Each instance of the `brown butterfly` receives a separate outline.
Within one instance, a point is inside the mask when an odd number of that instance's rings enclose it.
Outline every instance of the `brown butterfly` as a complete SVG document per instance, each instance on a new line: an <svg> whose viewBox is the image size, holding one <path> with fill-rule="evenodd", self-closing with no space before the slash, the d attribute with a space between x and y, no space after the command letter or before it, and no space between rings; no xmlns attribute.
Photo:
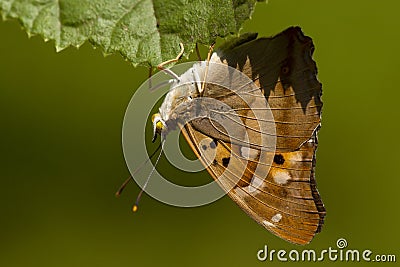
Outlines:
<svg viewBox="0 0 400 267"><path fill-rule="evenodd" d="M238 88L227 89L213 84L204 83L200 85L171 90L166 97L160 109L160 113L153 116L155 134L165 135L171 129L180 126L183 134L194 152L206 167L211 175L237 204L255 221L277 236L296 244L308 244L321 228L326 212L316 187L315 176L315 154L317 146L317 133L319 129L322 104L321 99L321 85L316 77L317 73L316 65L312 58L314 48L312 39L304 35L299 27L292 27L273 37L256 39L255 35L250 35L217 50L211 58L211 62L219 62L237 69L250 78L257 91L253 95L247 92L248 98L246 102L237 95ZM232 124L230 114L233 110L244 127L232 127L234 138L211 116L198 117L189 121L184 119L190 109L198 113L205 111L226 116L224 122ZM274 132L264 131L256 112L266 112L268 108L272 114L271 119L265 119L265 123L273 124ZM263 149L268 146L259 142L263 135L275 137L274 150ZM212 70L203 65L200 70L206 71L200 75L194 70L194 76L213 75ZM219 101L220 105L209 102L192 102L197 98L205 98ZM248 101L253 102L259 101L262 107L257 111L249 107ZM213 158L207 158L206 151L214 151ZM233 80L232 87L237 85Z"/></svg>

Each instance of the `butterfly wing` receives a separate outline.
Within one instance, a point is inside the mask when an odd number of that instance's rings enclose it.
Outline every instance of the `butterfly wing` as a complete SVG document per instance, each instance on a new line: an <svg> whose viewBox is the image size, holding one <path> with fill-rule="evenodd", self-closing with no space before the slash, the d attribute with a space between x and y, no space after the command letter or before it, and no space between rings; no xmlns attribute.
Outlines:
<svg viewBox="0 0 400 267"><path fill-rule="evenodd" d="M240 70L253 80L267 101L274 117L276 141L276 151L263 151L262 147L252 145L244 150L243 143L234 142L215 131L218 127L210 121L196 120L186 124L182 132L194 152L203 162L212 176L228 194L250 217L276 235L291 242L306 245L321 228L325 214L325 210L316 187L314 174L315 162L315 153L317 146L317 131L320 125L321 99L321 86L316 77L316 66L312 59L313 45L311 39L303 35L300 28L291 28L274 37L256 39L219 53L222 62ZM204 92L204 96L222 101L238 113L244 125L251 144L260 144L255 139L260 131L254 130L256 118L247 105L237 101L235 94L212 86L207 86ZM215 158L207 158L207 150L216 149Z"/></svg>

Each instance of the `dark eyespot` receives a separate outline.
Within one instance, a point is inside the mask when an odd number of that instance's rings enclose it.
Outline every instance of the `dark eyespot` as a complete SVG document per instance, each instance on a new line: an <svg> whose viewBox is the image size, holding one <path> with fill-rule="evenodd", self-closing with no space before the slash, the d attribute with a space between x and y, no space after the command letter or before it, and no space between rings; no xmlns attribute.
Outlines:
<svg viewBox="0 0 400 267"><path fill-rule="evenodd" d="M207 146L206 145L202 145L202 149L205 150L207 149Z"/></svg>
<svg viewBox="0 0 400 267"><path fill-rule="evenodd" d="M284 156L280 154L276 154L274 157L274 162L277 164L282 165L285 161L284 157L282 157Z"/></svg>
<svg viewBox="0 0 400 267"><path fill-rule="evenodd" d="M290 69L286 64L285 66L283 66L281 70L282 74L286 74L285 75L289 73Z"/></svg>
<svg viewBox="0 0 400 267"><path fill-rule="evenodd" d="M212 149L215 149L217 145L218 144L214 141L211 141L210 144L209 144Z"/></svg>
<svg viewBox="0 0 400 267"><path fill-rule="evenodd" d="M228 167L229 161L230 163L230 158L229 157L227 158L222 158L222 163L224 167Z"/></svg>

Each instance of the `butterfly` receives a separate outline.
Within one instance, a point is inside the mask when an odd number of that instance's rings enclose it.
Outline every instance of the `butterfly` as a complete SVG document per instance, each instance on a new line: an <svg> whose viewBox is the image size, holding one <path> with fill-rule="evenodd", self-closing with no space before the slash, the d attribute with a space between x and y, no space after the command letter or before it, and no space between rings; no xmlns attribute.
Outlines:
<svg viewBox="0 0 400 267"><path fill-rule="evenodd" d="M223 88L214 84L202 83L197 78L191 85L170 90L160 108L159 113L153 116L154 135L163 135L179 125L183 135L196 155L206 167L209 173L227 193L232 200L255 221L280 238L296 244L308 244L321 229L326 212L316 186L315 176L316 152L318 143L317 134L320 127L322 103L321 99L322 87L317 78L316 64L312 58L314 46L311 38L304 35L300 27L291 27L277 35L269 38L258 38L254 35L249 35L222 47L213 54L208 62L215 62L236 69L251 79L250 89L246 89L246 100L239 96L238 81L230 81L231 88ZM207 62L192 69L190 73L177 78L175 86L184 80L187 75L196 78L211 75L229 80L229 72L216 74ZM199 115L193 119L185 119L191 111ZM249 102L254 103L260 108L251 108ZM225 129L226 125L231 128L230 132ZM195 99L208 99L199 102ZM273 150L268 148L273 143ZM220 122L215 121L219 115ZM265 137L266 142L260 142Z"/></svg>

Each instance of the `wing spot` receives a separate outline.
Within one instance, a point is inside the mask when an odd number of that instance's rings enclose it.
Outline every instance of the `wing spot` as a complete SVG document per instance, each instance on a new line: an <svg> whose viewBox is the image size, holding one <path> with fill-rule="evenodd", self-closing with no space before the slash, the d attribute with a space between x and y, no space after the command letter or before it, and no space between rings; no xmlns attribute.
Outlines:
<svg viewBox="0 0 400 267"><path fill-rule="evenodd" d="M277 171L273 173L273 178L276 183L280 185L286 184L291 178L291 177L287 171Z"/></svg>
<svg viewBox="0 0 400 267"><path fill-rule="evenodd" d="M289 159L287 160L292 161L296 161L298 162L303 160L303 157L301 152L294 152L289 154Z"/></svg>
<svg viewBox="0 0 400 267"><path fill-rule="evenodd" d="M264 225L271 227L275 227L276 226L272 223L265 220L262 221Z"/></svg>
<svg viewBox="0 0 400 267"><path fill-rule="evenodd" d="M243 147L240 148L240 150L241 156L247 159L255 159L258 155L258 150L243 146Z"/></svg>
<svg viewBox="0 0 400 267"><path fill-rule="evenodd" d="M259 187L263 184L264 180L259 178L255 176L253 176L250 183L251 186L247 186L248 190L249 193L253 193L256 192Z"/></svg>
<svg viewBox="0 0 400 267"><path fill-rule="evenodd" d="M222 158L222 163L224 167L228 167L230 161L230 157L226 157L228 158Z"/></svg>
<svg viewBox="0 0 400 267"><path fill-rule="evenodd" d="M279 165L282 165L285 161L285 160L282 154L275 154L274 158L274 162Z"/></svg>
<svg viewBox="0 0 400 267"><path fill-rule="evenodd" d="M275 214L271 219L271 221L275 223L279 222L282 218L282 215L279 213Z"/></svg>
<svg viewBox="0 0 400 267"><path fill-rule="evenodd" d="M206 145L202 145L202 149L205 150L207 149L207 146Z"/></svg>
<svg viewBox="0 0 400 267"><path fill-rule="evenodd" d="M290 69L287 65L286 65L282 67L281 70L282 74L288 75L287 74L289 73Z"/></svg>
<svg viewBox="0 0 400 267"><path fill-rule="evenodd" d="M211 141L209 145L212 149L215 149L217 145L218 144L214 141Z"/></svg>

